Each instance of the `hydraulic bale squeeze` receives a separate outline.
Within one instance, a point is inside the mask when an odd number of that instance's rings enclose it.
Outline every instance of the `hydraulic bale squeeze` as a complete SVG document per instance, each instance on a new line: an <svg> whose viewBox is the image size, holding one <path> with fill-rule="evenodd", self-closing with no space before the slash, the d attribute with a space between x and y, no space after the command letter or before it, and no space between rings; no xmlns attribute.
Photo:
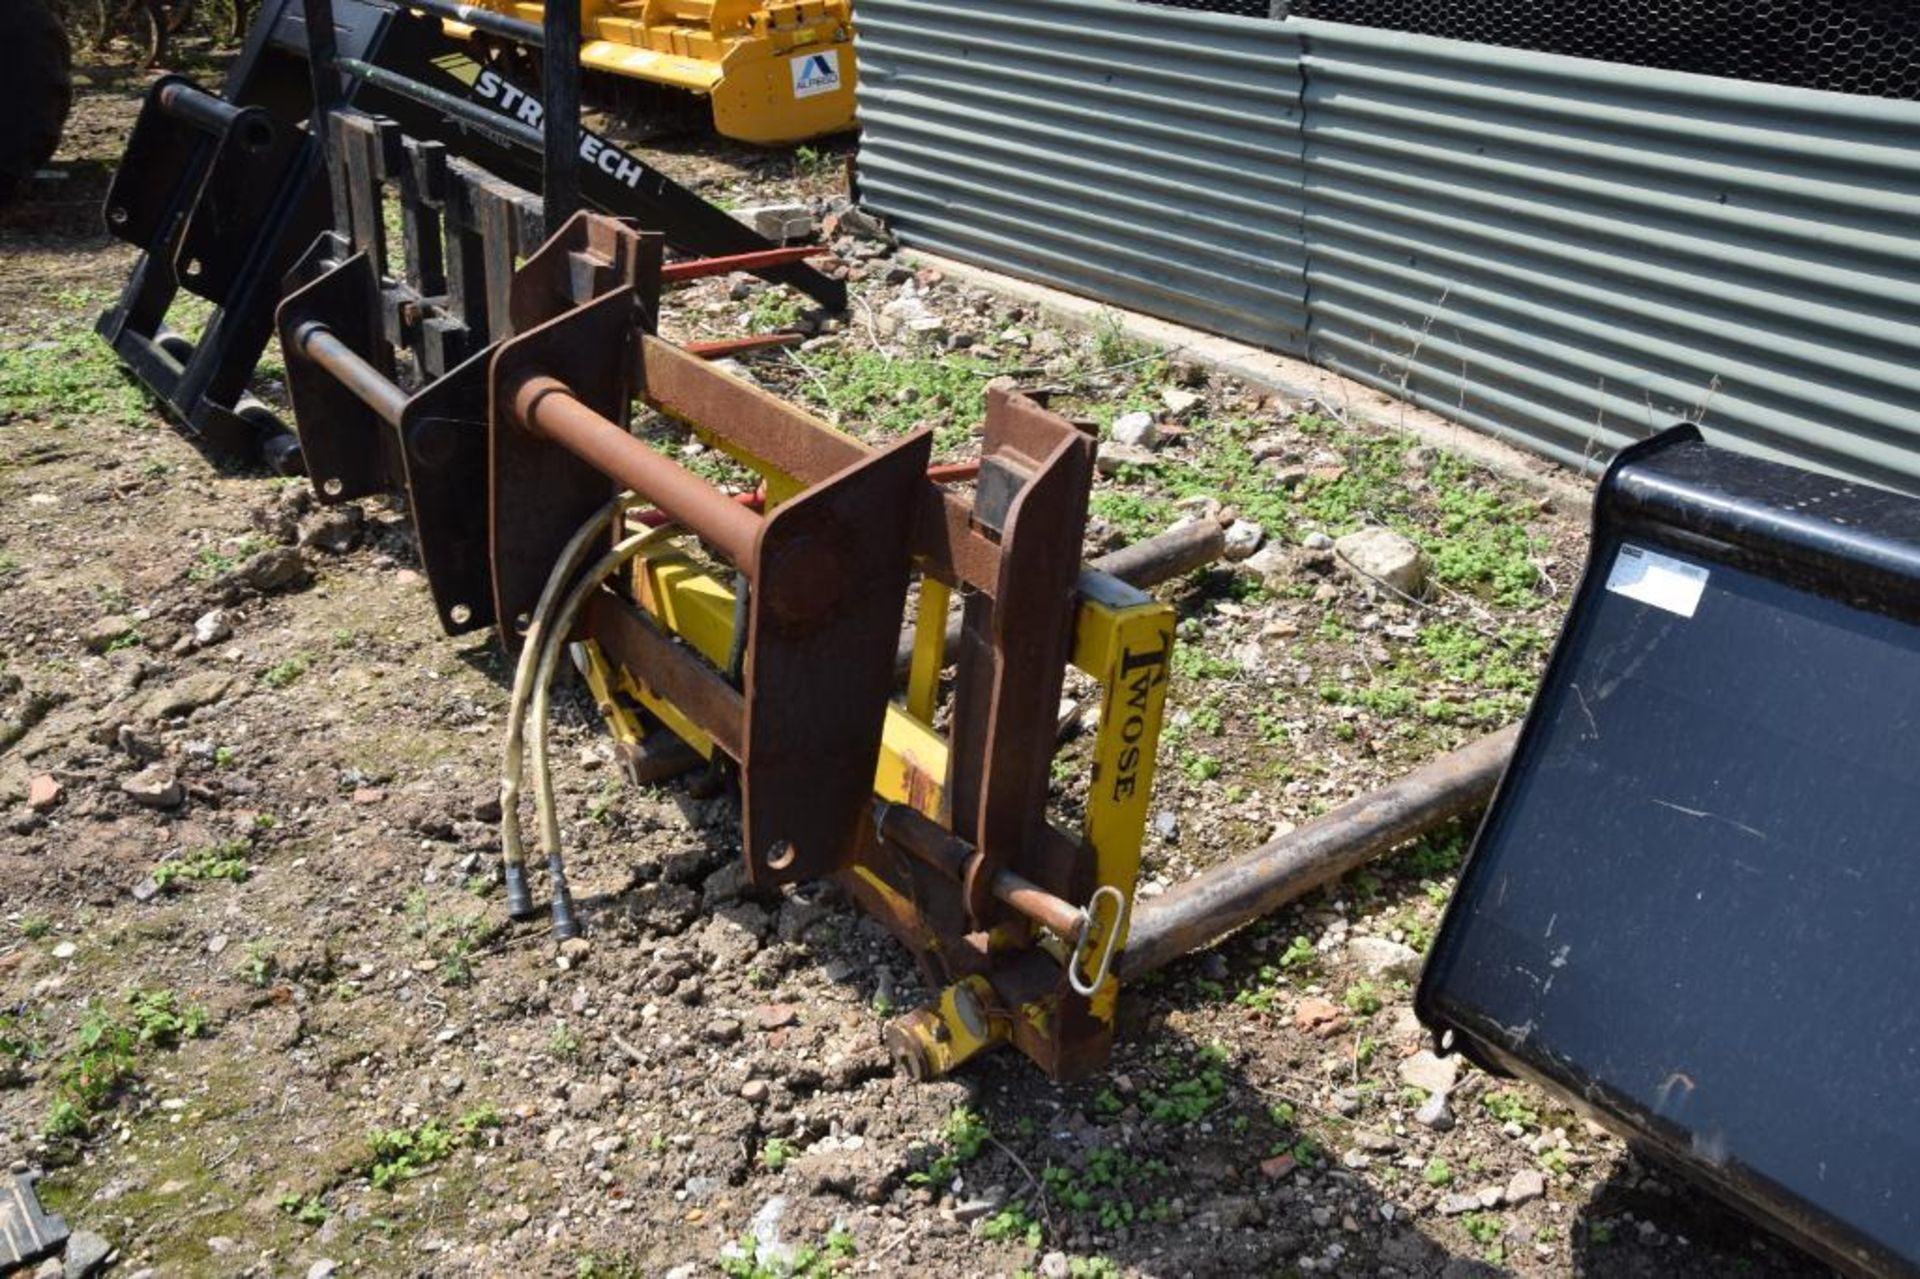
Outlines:
<svg viewBox="0 0 1920 1279"><path fill-rule="evenodd" d="M1029 399L1001 389L990 394L973 500L929 479L930 432L876 450L654 336L652 300L639 287L614 290L507 342L493 361L489 434L495 611L510 642L542 642L541 672L567 637L586 644L594 688L618 721L631 711L738 773L745 875L756 888L831 876L910 947L944 989L939 1001L888 1028L893 1050L916 1076L939 1074L999 1041L1012 1042L1056 1076L1097 1069L1111 1040L1116 985L1110 963L1126 936L1174 627L1170 609L1122 582L1081 566L1079 555L1092 472L1092 440ZM1104 683L1093 787L1083 833L1061 831L1045 812L1059 700L1069 661ZM625 429L633 400L682 424L763 479L764 515L713 487ZM622 538L555 610L577 530L611 524ZM951 594L964 596L947 734L934 730ZM599 514L625 490L671 522L633 534ZM894 650L917 582L915 652L903 698L895 700Z"/></svg>
<svg viewBox="0 0 1920 1279"><path fill-rule="evenodd" d="M1171 608L1079 559L1093 469L1091 437L1024 395L992 390L970 497L931 464L928 430L876 450L656 334L661 279L703 274L702 263L662 266L659 237L583 212L534 252L508 282L505 333L409 394L394 379L394 346L450 316L396 286L352 231L323 238L278 317L303 450L323 502L390 490L408 493L435 602L450 632L493 622L519 658L511 708L502 826L510 911L524 917L535 909L518 815L523 765L530 763L555 925L563 937L580 928L566 886L547 760L547 690L571 648L614 733L636 756L707 765L738 779L745 876L757 889L830 876L913 950L942 995L887 1028L893 1052L916 1077L941 1074L995 1043L1011 1042L1057 1077L1097 1070L1111 1045L1117 987L1113 966L1129 924L1173 638ZM1080 831L1063 830L1047 813L1061 692L1070 663L1102 685L1092 778ZM635 404L680 424L760 478L758 493L725 493L628 429ZM347 111L335 126L338 151L379 130ZM913 621L904 681L896 673L911 601ZM949 639L949 603L958 595L959 627Z"/></svg>

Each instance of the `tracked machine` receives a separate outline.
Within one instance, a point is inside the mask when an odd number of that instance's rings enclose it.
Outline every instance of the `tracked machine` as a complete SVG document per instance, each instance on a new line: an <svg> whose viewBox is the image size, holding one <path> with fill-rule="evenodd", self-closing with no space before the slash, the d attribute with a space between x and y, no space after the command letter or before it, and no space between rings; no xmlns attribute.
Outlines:
<svg viewBox="0 0 1920 1279"><path fill-rule="evenodd" d="M580 0L581 60L587 97L645 130L695 118L724 136L753 144L792 144L852 128L856 85L852 0ZM539 39L544 6L512 0L479 0L445 23L449 34L482 47L490 60L513 62L516 51Z"/></svg>

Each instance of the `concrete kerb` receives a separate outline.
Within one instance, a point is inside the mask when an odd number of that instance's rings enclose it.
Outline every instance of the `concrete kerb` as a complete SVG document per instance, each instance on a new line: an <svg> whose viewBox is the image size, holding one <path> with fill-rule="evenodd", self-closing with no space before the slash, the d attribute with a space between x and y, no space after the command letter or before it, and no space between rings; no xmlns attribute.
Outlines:
<svg viewBox="0 0 1920 1279"><path fill-rule="evenodd" d="M1240 380L1255 389L1294 400L1314 400L1351 421L1403 433L1433 447L1447 449L1533 491L1559 511L1576 514L1590 509L1593 481L1555 463L1305 361L1267 351L1240 342L939 255L903 248L900 255L914 265L938 269L950 280L989 290L1034 308L1051 322L1082 331L1114 323L1129 337L1158 345L1183 358Z"/></svg>

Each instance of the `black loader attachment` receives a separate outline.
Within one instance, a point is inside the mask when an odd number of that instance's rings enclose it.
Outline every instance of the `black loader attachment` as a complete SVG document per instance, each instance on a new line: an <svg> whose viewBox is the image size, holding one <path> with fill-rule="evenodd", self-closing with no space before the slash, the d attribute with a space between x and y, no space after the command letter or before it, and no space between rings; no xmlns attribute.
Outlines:
<svg viewBox="0 0 1920 1279"><path fill-rule="evenodd" d="M1914 997L1913 945L1920 915L1920 500L1712 447L1683 426L1622 452L1596 493L1591 559L1529 718L1431 952L1416 1002L1423 1020L1484 1068L1526 1076L1751 1214L1842 1267L1871 1274L1920 1274L1920 1004Z"/></svg>
<svg viewBox="0 0 1920 1279"><path fill-rule="evenodd" d="M405 195L404 253L411 300L396 294L383 253L369 263L388 307L380 328L389 344L413 349L421 379L437 378L505 333L506 284L516 253L541 242L579 206L634 220L681 256L736 258L735 267L793 287L832 311L845 305L845 287L596 132L579 127L579 63L557 53L577 48L578 33L564 30L571 6L550 7L545 96L443 35L439 0L404 7L370 0L268 0L218 94L171 75L151 88L107 199L110 233L140 248L140 257L117 303L102 316L97 331L189 434L217 452L264 460L287 474L304 469L298 442L270 409L246 393L288 286L310 284L325 261L338 261L338 240L316 250L316 239L331 228L350 241L385 213L367 196L385 183ZM209 304L196 333L169 324L185 294ZM336 137L338 107L360 112L359 134ZM532 207L500 192L542 192ZM366 151L367 135L387 150Z"/></svg>

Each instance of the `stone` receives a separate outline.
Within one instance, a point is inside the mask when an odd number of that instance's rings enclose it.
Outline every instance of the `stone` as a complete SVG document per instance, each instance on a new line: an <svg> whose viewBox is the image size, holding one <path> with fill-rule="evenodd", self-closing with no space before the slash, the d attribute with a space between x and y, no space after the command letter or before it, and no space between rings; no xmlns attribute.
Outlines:
<svg viewBox="0 0 1920 1279"><path fill-rule="evenodd" d="M1442 1198L1437 1205L1437 1211L1444 1216L1456 1216L1480 1210L1482 1206L1477 1195L1469 1193L1452 1193Z"/></svg>
<svg viewBox="0 0 1920 1279"><path fill-rule="evenodd" d="M247 561L236 571L241 581L256 591L268 593L297 588L311 580L311 571L299 550L291 547L277 547L260 552Z"/></svg>
<svg viewBox="0 0 1920 1279"><path fill-rule="evenodd" d="M232 687L234 677L220 672L207 671L194 674L157 691L144 702L142 712L146 719L155 720L182 717L201 707L219 702Z"/></svg>
<svg viewBox="0 0 1920 1279"><path fill-rule="evenodd" d="M35 812L46 812L59 804L64 794L64 787L50 774L41 774L33 777L29 783L27 799L29 808Z"/></svg>
<svg viewBox="0 0 1920 1279"><path fill-rule="evenodd" d="M706 925L699 935L696 943L700 951L707 956L716 971L744 965L759 951L759 937L733 919L715 916Z"/></svg>
<svg viewBox="0 0 1920 1279"><path fill-rule="evenodd" d="M757 1105L765 1102L770 1094L770 1086L767 1081L755 1079L747 1081L740 1090L741 1097L750 1103Z"/></svg>
<svg viewBox="0 0 1920 1279"><path fill-rule="evenodd" d="M1348 956L1368 978L1378 980L1413 980L1420 971L1423 960L1420 953L1401 943L1378 937L1355 937L1347 943Z"/></svg>
<svg viewBox="0 0 1920 1279"><path fill-rule="evenodd" d="M1419 598L1425 588L1428 568L1426 556L1410 539L1392 530L1381 527L1369 527L1344 536L1335 542L1334 549L1343 569L1368 584L1381 584L1403 595Z"/></svg>
<svg viewBox="0 0 1920 1279"><path fill-rule="evenodd" d="M1311 531L1304 535L1301 543L1307 548L1313 550L1333 550L1336 546L1336 542L1332 537L1322 531Z"/></svg>
<svg viewBox="0 0 1920 1279"><path fill-rule="evenodd" d="M1170 417L1177 419L1183 417L1202 405L1205 397L1192 391L1175 388L1169 388L1162 391L1162 400Z"/></svg>
<svg viewBox="0 0 1920 1279"><path fill-rule="evenodd" d="M1234 520L1225 530L1223 546L1223 557L1230 562L1240 562L1248 559L1260 549L1266 538L1264 527L1256 522L1248 520Z"/></svg>
<svg viewBox="0 0 1920 1279"><path fill-rule="evenodd" d="M1546 1187L1544 1175L1536 1169L1522 1169L1514 1174L1504 1190L1504 1201L1510 1205L1520 1205L1545 1196Z"/></svg>
<svg viewBox="0 0 1920 1279"><path fill-rule="evenodd" d="M777 241L810 237L817 227L811 206L796 201L755 206L734 210L733 215L737 220L753 228L765 237ZM840 226L849 226L843 214Z"/></svg>
<svg viewBox="0 0 1920 1279"><path fill-rule="evenodd" d="M1135 410L1121 414L1114 419L1110 431L1112 441L1122 445L1150 448L1160 440L1160 431L1153 414L1143 410Z"/></svg>
<svg viewBox="0 0 1920 1279"><path fill-rule="evenodd" d="M331 1259L321 1259L313 1262L306 1271L305 1279L331 1279L338 1271L338 1263Z"/></svg>
<svg viewBox="0 0 1920 1279"><path fill-rule="evenodd" d="M1297 1162L1292 1154L1283 1153L1264 1160L1260 1163L1259 1168L1262 1175L1271 1180L1283 1180L1292 1174L1297 1168Z"/></svg>
<svg viewBox="0 0 1920 1279"><path fill-rule="evenodd" d="M908 336L929 345L944 346L948 343L949 333L946 321L938 315L927 314L913 317L905 321L901 327Z"/></svg>
<svg viewBox="0 0 1920 1279"><path fill-rule="evenodd" d="M178 806L184 799L184 792L177 778L170 772L158 766L152 766L121 782L121 791L142 806L158 809L170 809Z"/></svg>
<svg viewBox="0 0 1920 1279"><path fill-rule="evenodd" d="M1070 1274L1070 1260L1065 1252L1053 1251L1045 1254L1040 1261L1039 1272L1043 1279L1067 1279Z"/></svg>
<svg viewBox="0 0 1920 1279"><path fill-rule="evenodd" d="M1364 1129L1355 1133L1355 1144L1361 1149L1374 1154L1388 1154L1396 1152L1399 1147L1398 1141L1389 1134L1376 1130Z"/></svg>
<svg viewBox="0 0 1920 1279"><path fill-rule="evenodd" d="M1414 1118L1415 1122L1435 1132L1449 1132L1455 1125L1455 1120L1448 1103L1447 1093L1434 1093L1428 1097L1415 1113Z"/></svg>
<svg viewBox="0 0 1920 1279"><path fill-rule="evenodd" d="M158 759L163 753L162 744L156 738L142 733L130 724L120 724L115 733L115 743L121 751L137 761L148 762Z"/></svg>
<svg viewBox="0 0 1920 1279"><path fill-rule="evenodd" d="M756 1008L752 1015L759 1028L766 1031L776 1030L793 1024L797 1017L797 1011L792 1005L780 1004L767 1004Z"/></svg>
<svg viewBox="0 0 1920 1279"><path fill-rule="evenodd" d="M102 1235L86 1230L76 1230L69 1237L62 1271L63 1279L87 1279L101 1269L113 1252L113 1246Z"/></svg>
<svg viewBox="0 0 1920 1279"><path fill-rule="evenodd" d="M357 505L343 505L322 509L307 517L299 526L298 544L332 554L343 554L353 549L360 541L365 518Z"/></svg>
<svg viewBox="0 0 1920 1279"><path fill-rule="evenodd" d="M592 945L589 939L582 937L572 937L562 941L559 946L559 954L572 963L580 963L591 953Z"/></svg>
<svg viewBox="0 0 1920 1279"><path fill-rule="evenodd" d="M1344 1020L1342 1010L1324 997L1311 996L1301 1000L1295 1010L1294 1020L1296 1027L1302 1030L1313 1030L1336 1025Z"/></svg>
<svg viewBox="0 0 1920 1279"><path fill-rule="evenodd" d="M1458 1073L1460 1059L1456 1056L1439 1057L1429 1050L1423 1050L1401 1061L1398 1068L1399 1077L1404 1084L1422 1089L1430 1095L1444 1097L1454 1088Z"/></svg>
<svg viewBox="0 0 1920 1279"><path fill-rule="evenodd" d="M597 1085L586 1083L577 1083L569 1090L567 1098L567 1110L575 1116L588 1116L599 1110L606 1100L606 1091Z"/></svg>
<svg viewBox="0 0 1920 1279"><path fill-rule="evenodd" d="M134 624L130 618L118 615L110 615L96 620L85 628L82 635L83 644L89 652L103 653L134 633Z"/></svg>
<svg viewBox="0 0 1920 1279"><path fill-rule="evenodd" d="M1248 445L1249 456L1256 463L1262 463L1276 459L1285 459L1293 455L1297 440L1293 437L1286 435L1266 435L1256 439Z"/></svg>
<svg viewBox="0 0 1920 1279"><path fill-rule="evenodd" d="M1260 578L1265 582L1277 588L1291 579L1293 566L1290 549L1274 541L1266 544L1239 562L1241 569Z"/></svg>
<svg viewBox="0 0 1920 1279"><path fill-rule="evenodd" d="M1006 1187L994 1184L976 1196L968 1197L955 1204L953 1211L955 1219L963 1223L970 1223L988 1216L1001 1208L1007 1197Z"/></svg>
<svg viewBox="0 0 1920 1279"><path fill-rule="evenodd" d="M1163 841L1169 843L1177 843L1179 836L1179 820L1177 814L1170 810L1160 810L1153 818L1154 833Z"/></svg>
<svg viewBox="0 0 1920 1279"><path fill-rule="evenodd" d="M1123 444L1113 441L1106 441L1098 444L1095 461L1096 469L1102 474L1110 477L1118 474L1128 467L1151 467L1156 461L1156 455L1145 447Z"/></svg>

